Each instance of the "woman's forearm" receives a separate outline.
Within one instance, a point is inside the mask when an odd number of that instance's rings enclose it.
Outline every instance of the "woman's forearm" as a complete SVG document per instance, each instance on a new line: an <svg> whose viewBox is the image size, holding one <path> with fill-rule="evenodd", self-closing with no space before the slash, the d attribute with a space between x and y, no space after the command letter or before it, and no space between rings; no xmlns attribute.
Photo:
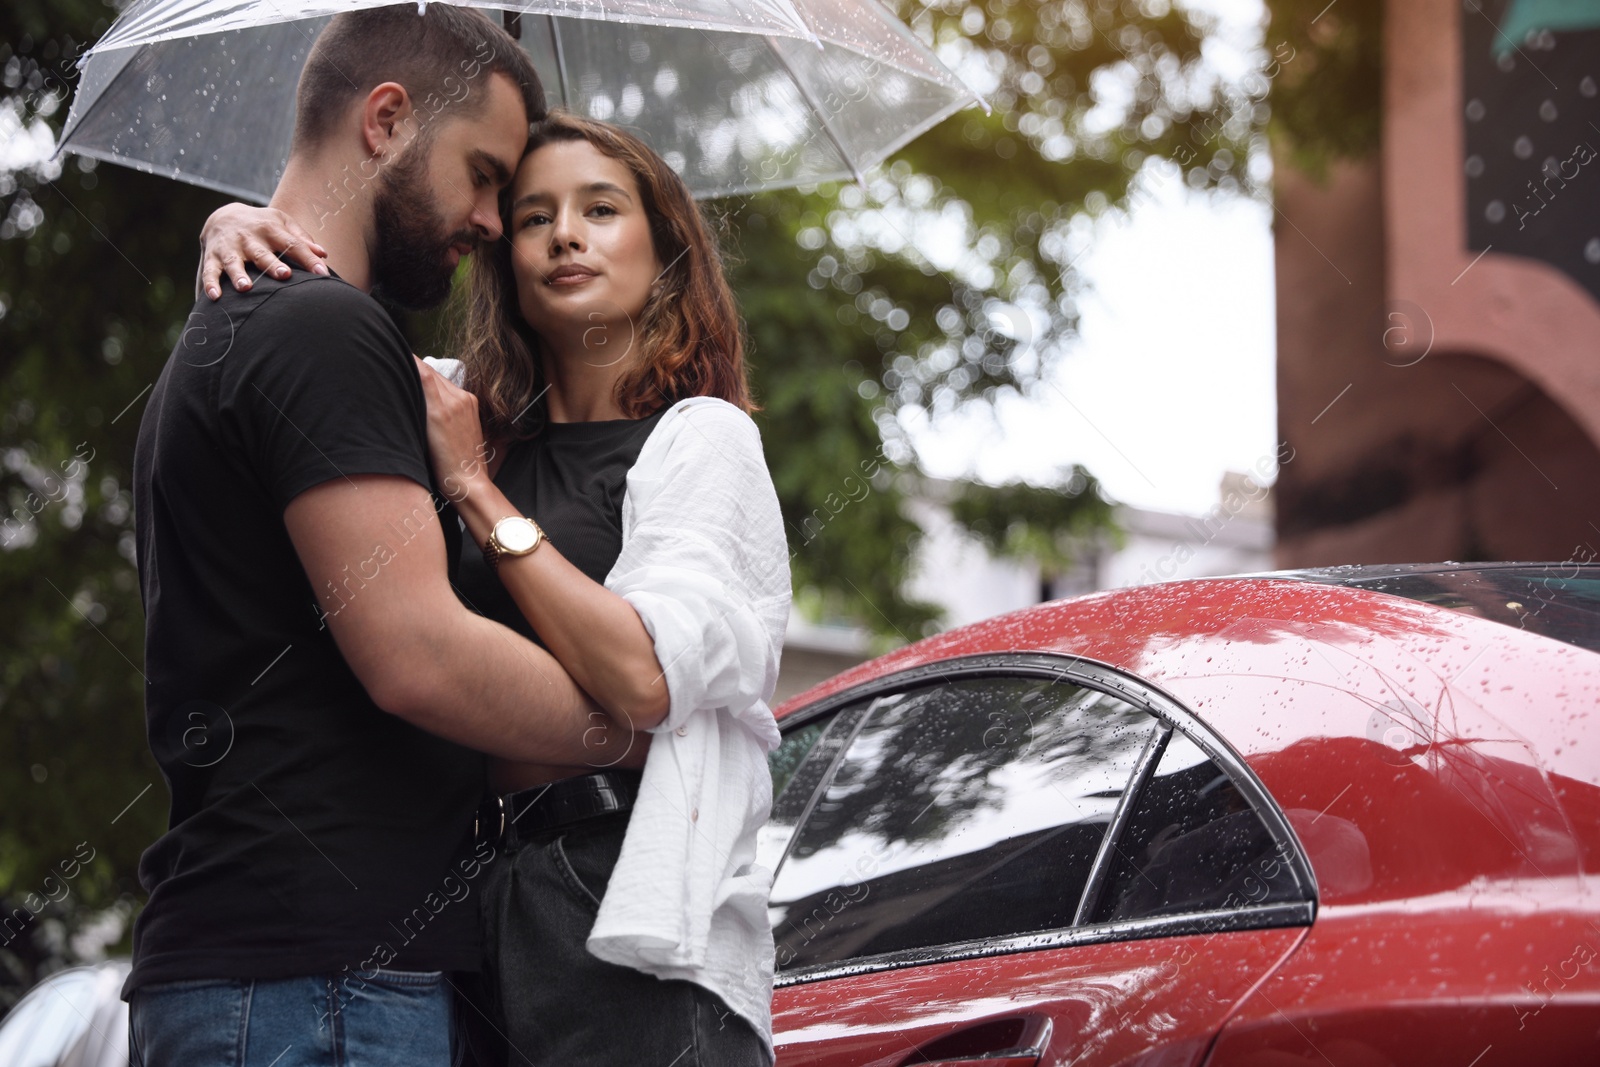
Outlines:
<svg viewBox="0 0 1600 1067"><path fill-rule="evenodd" d="M501 582L554 657L592 698L620 723L631 723L635 729L649 730L665 719L669 708L668 690L652 637L631 604L581 572L552 543L541 543L530 555L502 559L497 569ZM468 481L454 503L476 543L482 547L497 521L520 513L486 476Z"/></svg>

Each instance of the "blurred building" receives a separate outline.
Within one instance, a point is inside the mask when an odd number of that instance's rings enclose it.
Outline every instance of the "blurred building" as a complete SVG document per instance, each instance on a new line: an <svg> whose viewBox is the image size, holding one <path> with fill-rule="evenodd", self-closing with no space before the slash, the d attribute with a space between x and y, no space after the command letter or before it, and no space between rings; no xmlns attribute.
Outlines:
<svg viewBox="0 0 1600 1067"><path fill-rule="evenodd" d="M924 530L907 594L944 608L944 626L953 628L1046 601L1097 591L1159 581L1266 570L1272 567L1272 493L1240 473L1224 477L1217 504L1201 517L1118 506L1115 515L1123 538L1088 544L1069 574L1045 576L1037 565L998 558L953 525L946 504L950 484L930 480L923 492L908 501L907 512ZM793 613L786 637L776 700L781 701L879 652L866 630L812 623Z"/></svg>
<svg viewBox="0 0 1600 1067"><path fill-rule="evenodd" d="M1600 5L1533 0L1391 0L1385 5L1382 140L1376 158L1338 164L1321 180L1294 169L1280 153L1275 172L1280 435L1296 452L1277 480L1277 562L1280 566L1485 559L1589 560L1600 554L1600 36Z"/></svg>

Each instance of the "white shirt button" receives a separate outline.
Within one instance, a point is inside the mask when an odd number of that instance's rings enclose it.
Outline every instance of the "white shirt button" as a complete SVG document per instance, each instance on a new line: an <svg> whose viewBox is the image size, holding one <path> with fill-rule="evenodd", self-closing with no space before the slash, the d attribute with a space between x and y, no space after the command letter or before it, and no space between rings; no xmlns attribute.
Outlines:
<svg viewBox="0 0 1600 1067"><path fill-rule="evenodd" d="M692 809L691 814L691 822L698 822L698 807Z"/></svg>
<svg viewBox="0 0 1600 1067"><path fill-rule="evenodd" d="M676 735L682 737L687 735L687 727L681 725L675 729Z"/></svg>

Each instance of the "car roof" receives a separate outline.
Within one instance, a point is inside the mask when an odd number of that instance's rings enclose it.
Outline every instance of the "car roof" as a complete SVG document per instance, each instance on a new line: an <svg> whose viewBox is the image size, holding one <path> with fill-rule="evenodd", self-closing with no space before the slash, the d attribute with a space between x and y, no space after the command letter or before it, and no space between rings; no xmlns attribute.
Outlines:
<svg viewBox="0 0 1600 1067"><path fill-rule="evenodd" d="M1483 618L1482 613L1444 596L1419 596L1416 581L1429 580L1447 587L1484 579L1512 578L1531 583L1551 574L1578 574L1583 581L1600 583L1600 564L1544 563L1440 563L1436 564L1360 565L1279 571L1164 582L1099 592L1035 605L931 636L846 670L784 701L775 711L779 719L861 682L956 655L1014 652L1056 652L1087 657L1137 674L1152 641L1178 642L1217 634L1218 617L1210 614L1219 598L1234 598L1255 610L1264 605L1308 623L1316 620L1319 611L1334 610L1337 617L1377 623L1390 638L1411 644L1407 626L1431 628L1456 613ZM1124 610L1153 624L1142 634L1108 632L1108 625ZM1329 587L1351 591L1348 597L1324 595L1321 590ZM1410 611L1399 611L1395 599L1413 602ZM1490 620L1500 625L1513 625L1501 617ZM1539 633L1525 624L1524 633Z"/></svg>
<svg viewBox="0 0 1600 1067"><path fill-rule="evenodd" d="M55 972L34 986L0 1022L0 1063L12 1067L49 1067L68 1062L82 1067L109 1067L127 1064L127 1009L120 997L120 989L132 965L128 959L117 959Z"/></svg>

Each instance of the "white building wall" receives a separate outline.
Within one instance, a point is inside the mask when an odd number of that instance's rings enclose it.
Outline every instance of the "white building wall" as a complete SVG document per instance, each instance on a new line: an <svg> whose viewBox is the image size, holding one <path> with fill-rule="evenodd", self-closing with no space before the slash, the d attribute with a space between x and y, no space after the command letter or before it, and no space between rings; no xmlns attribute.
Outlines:
<svg viewBox="0 0 1600 1067"><path fill-rule="evenodd" d="M945 506L926 498L914 498L907 503L908 514L924 531L907 589L909 597L940 605L945 611L944 628L954 628L1039 602L1041 586L1038 568L992 557L985 548L955 527Z"/></svg>
<svg viewBox="0 0 1600 1067"><path fill-rule="evenodd" d="M1270 520L1242 513L1230 516L1221 507L1205 516L1193 517L1124 508L1118 510L1118 519L1127 533L1124 547L1105 553L1100 560L1097 588L1120 588L1162 581L1261 571L1271 569L1273 540Z"/></svg>

